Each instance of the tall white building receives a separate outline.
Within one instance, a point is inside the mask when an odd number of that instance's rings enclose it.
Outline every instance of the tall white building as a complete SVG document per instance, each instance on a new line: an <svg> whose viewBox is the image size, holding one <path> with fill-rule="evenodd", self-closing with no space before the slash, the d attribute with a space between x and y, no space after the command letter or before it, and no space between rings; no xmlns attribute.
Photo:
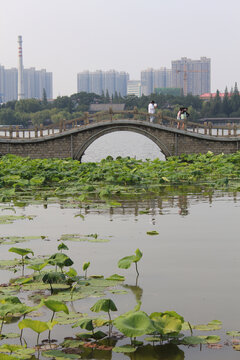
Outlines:
<svg viewBox="0 0 240 360"><path fill-rule="evenodd" d="M211 58L202 57L198 60L194 60L184 57L179 60L172 61L172 70L173 88L182 88L185 95L189 94L196 95L200 95L204 93L208 93L211 92Z"/></svg>
<svg viewBox="0 0 240 360"><path fill-rule="evenodd" d="M101 95L103 91L106 95L107 90L110 96L115 95L115 92L119 93L124 97L127 93L127 82L129 78L129 74L125 72L119 72L114 70L104 71L99 70L94 72L86 71L81 72L77 74L77 91L80 92L85 91L83 92L94 93Z"/></svg>
<svg viewBox="0 0 240 360"><path fill-rule="evenodd" d="M163 68L157 69L152 69L152 68L145 70L142 71L141 74L142 94L146 95L146 96L151 94L154 93L155 89L158 88L171 88L172 86L172 73L171 69L168 69L164 67Z"/></svg>
<svg viewBox="0 0 240 360"><path fill-rule="evenodd" d="M29 69L23 69L23 79L24 97L25 99L30 98L42 99L44 88L46 92L47 99L53 99L52 80L52 73L48 72L44 69L40 70L36 70L34 67ZM18 99L18 69L16 68L5 69L4 66L0 65L0 102L5 102Z"/></svg>

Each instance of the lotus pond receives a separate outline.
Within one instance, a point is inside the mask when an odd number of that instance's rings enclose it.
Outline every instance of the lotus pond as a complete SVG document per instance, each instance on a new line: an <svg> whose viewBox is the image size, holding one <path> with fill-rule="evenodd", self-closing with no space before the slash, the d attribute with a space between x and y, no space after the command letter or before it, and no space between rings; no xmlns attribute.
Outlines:
<svg viewBox="0 0 240 360"><path fill-rule="evenodd" d="M240 153L215 156L209 153L205 155L184 156L163 161L144 161L126 158L114 160L110 157L99 163L80 164L72 160L32 160L10 156L2 157L0 163L0 226L1 262L0 312L1 322L0 359L165 359L170 360L193 359L239 359L240 339L239 292L238 281L240 274L238 227L239 215Z"/></svg>

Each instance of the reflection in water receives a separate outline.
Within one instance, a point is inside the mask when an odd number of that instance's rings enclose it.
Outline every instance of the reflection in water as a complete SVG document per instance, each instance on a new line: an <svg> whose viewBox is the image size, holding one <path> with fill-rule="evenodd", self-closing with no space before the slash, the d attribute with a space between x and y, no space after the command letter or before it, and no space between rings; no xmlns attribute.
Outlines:
<svg viewBox="0 0 240 360"><path fill-rule="evenodd" d="M136 300L137 303L141 301L143 293L143 289L136 285L137 286L130 285L126 285L128 284L122 286L126 288L126 289L130 289L135 296Z"/></svg>
<svg viewBox="0 0 240 360"><path fill-rule="evenodd" d="M174 208L178 209L177 213L182 216L186 216L189 215L189 209L192 205L203 202L211 204L219 198L223 198L224 196L229 197L229 194L221 191L213 191L213 190L206 192L204 189L195 187L195 193L185 193L185 187L178 188L172 186L170 195L166 196L166 189L163 189L161 194L153 196L155 198L142 198L137 197L133 199L119 198L113 199L122 205L120 206L112 206L102 201L94 201L94 203L90 203L84 207L80 209L80 214L85 216L91 213L92 214L109 213L110 218L113 222L114 216L125 216L134 214L136 222L140 214L141 215L147 214L151 217L150 221L152 225L156 225L156 217L159 215L165 215L171 213ZM237 198L236 194L232 194L233 201L237 203ZM64 203L62 207L64 208Z"/></svg>
<svg viewBox="0 0 240 360"><path fill-rule="evenodd" d="M167 345L162 345L156 346L148 345L140 347L135 353L132 353L128 355L131 360L153 360L157 359L162 360L182 360L185 358L184 353L183 351L179 349L176 345L170 344L165 344Z"/></svg>

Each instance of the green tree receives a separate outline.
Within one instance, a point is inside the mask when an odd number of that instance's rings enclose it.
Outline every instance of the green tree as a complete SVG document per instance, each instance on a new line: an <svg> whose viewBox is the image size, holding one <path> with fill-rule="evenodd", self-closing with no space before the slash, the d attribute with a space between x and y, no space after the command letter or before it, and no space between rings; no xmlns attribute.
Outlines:
<svg viewBox="0 0 240 360"><path fill-rule="evenodd" d="M43 106L47 106L48 104L47 96L45 88L43 89L42 102Z"/></svg>
<svg viewBox="0 0 240 360"><path fill-rule="evenodd" d="M211 114L212 116L216 116L220 114L221 112L222 102L220 96L219 90L217 90L216 93L216 95L214 99L212 100L211 105Z"/></svg>
<svg viewBox="0 0 240 360"><path fill-rule="evenodd" d="M33 98L29 99L23 99L16 102L15 107L15 111L18 112L22 112L29 113L36 112L41 110L41 101Z"/></svg>
<svg viewBox="0 0 240 360"><path fill-rule="evenodd" d="M225 88L224 97L222 103L221 109L222 111L221 110L222 113L227 115L228 117L232 111L231 104L230 102L229 95L227 87Z"/></svg>
<svg viewBox="0 0 240 360"><path fill-rule="evenodd" d="M110 102L110 98L108 90L107 89L105 99L106 103L109 103Z"/></svg>
<svg viewBox="0 0 240 360"><path fill-rule="evenodd" d="M237 83L235 81L235 84L233 92L231 96L230 102L231 102L232 111L234 112L238 112L236 111L240 110L240 95L238 89Z"/></svg>

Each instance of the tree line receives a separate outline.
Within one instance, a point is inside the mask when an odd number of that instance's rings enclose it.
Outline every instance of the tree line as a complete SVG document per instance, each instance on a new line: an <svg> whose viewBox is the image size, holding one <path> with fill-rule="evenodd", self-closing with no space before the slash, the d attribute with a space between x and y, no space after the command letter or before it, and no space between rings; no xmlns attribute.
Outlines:
<svg viewBox="0 0 240 360"><path fill-rule="evenodd" d="M238 89L236 82L234 88L229 92L226 87L223 98L220 97L220 93L217 89L216 96L204 101L198 96L189 95L185 96L177 96L161 94L152 94L149 96L144 96L138 97L133 95L123 96L117 93L110 97L108 93L100 95L92 93L81 92L68 96L58 96L54 101L47 101L44 91L42 100L32 99L25 99L18 101L16 100L5 103L0 106L0 125L14 125L16 124L26 126L30 124L37 125L42 124L57 123L63 119L67 120L83 116L83 113L89 110L90 104L97 103L101 104L106 103L120 104L125 103L125 110L131 110L137 107L139 111L146 111L150 101L153 100L158 104L158 108L167 116L176 117L179 107L188 107L188 111L190 115L191 120L195 120L208 117L240 117L240 95Z"/></svg>

